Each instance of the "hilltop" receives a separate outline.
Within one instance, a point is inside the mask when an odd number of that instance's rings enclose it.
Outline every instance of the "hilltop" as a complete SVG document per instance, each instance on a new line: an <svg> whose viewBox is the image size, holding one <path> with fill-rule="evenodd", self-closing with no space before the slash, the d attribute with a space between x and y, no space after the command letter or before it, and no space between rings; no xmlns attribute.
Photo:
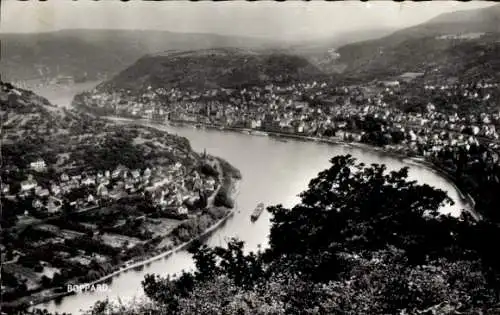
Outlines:
<svg viewBox="0 0 500 315"><path fill-rule="evenodd" d="M26 34L19 34L9 33L1 35L2 43L2 63L0 67L3 79L8 81L48 78L61 78L69 76L77 80L94 80L109 77L124 69L141 57L147 54L168 50L194 50L218 47L236 47L260 49L272 45L268 40L245 37L227 36L212 34L178 33L163 31L141 30L82 30L76 29L44 33Z"/></svg>
<svg viewBox="0 0 500 315"><path fill-rule="evenodd" d="M382 76L398 75L407 72L425 72L433 75L452 76L464 80L476 79L481 76L489 78L497 76L500 72L500 64L497 59L500 54L500 5L474 10L460 11L443 14L425 23L398 31L379 39L350 44L340 47L336 51L339 55L338 59L334 61L337 67L343 67L343 75L371 79Z"/></svg>
<svg viewBox="0 0 500 315"><path fill-rule="evenodd" d="M137 89L148 87L208 89L217 88L232 88L273 83L284 83L324 76L323 72L314 66L303 57L276 52L269 53L260 51L241 49L208 49L210 50L186 51L182 52L176 51L170 51L159 54L145 56L128 68L120 73L111 80L100 85L98 90Z"/></svg>
<svg viewBox="0 0 500 315"><path fill-rule="evenodd" d="M2 141L5 143L15 142L28 136L33 136L42 135L46 136L66 134L89 114L79 113L55 106L46 99L30 91L16 87L9 83L0 82L1 86L0 93L0 100L1 106L0 113L2 121Z"/></svg>

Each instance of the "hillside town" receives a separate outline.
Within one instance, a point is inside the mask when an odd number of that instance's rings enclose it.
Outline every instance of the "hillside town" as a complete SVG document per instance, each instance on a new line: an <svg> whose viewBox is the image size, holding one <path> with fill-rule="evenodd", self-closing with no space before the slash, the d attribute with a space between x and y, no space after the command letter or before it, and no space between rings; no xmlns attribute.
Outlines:
<svg viewBox="0 0 500 315"><path fill-rule="evenodd" d="M181 205L188 199L193 204L199 197L198 193L203 194L210 194L215 190L216 178L212 177L202 177L195 168L190 174L186 174L186 168L180 163L164 168L147 168L143 170L136 169L132 170L120 165L114 170L99 171L95 174L91 173L78 174L69 176L65 171L57 178L51 181L49 185L38 183L31 172L39 174L47 171L45 160L41 159L30 163L30 168L26 179L20 182L17 191L8 184L2 186L2 196L10 200L17 201L32 199L32 208L27 208L24 213L27 217L31 212L41 214L46 210L46 215L58 214L62 212L63 200L69 203L69 206L77 211L84 211L89 207L95 207L105 203L110 200L118 200L130 194L149 192L153 193L153 201L161 206L176 207L179 214L187 214L187 209Z"/></svg>
<svg viewBox="0 0 500 315"><path fill-rule="evenodd" d="M96 89L87 94L82 94L84 103L92 108L107 108L110 114L172 122L176 121L227 128L239 128L263 132L282 133L371 143L379 145L389 145L392 149L402 150L414 155L429 156L450 148L463 147L469 149L472 144L485 143L495 150L499 147L500 110L495 106L500 99L499 82L479 82L472 84L444 83L434 84L419 80L421 73L405 73L396 80L376 82L361 86L337 86L322 82L298 83L286 86L268 85L264 87L254 87L237 90L220 89L200 92L174 89L150 88L142 92L124 91L102 92ZM377 139L373 138L372 132L379 132ZM441 105L446 98L446 106Z"/></svg>

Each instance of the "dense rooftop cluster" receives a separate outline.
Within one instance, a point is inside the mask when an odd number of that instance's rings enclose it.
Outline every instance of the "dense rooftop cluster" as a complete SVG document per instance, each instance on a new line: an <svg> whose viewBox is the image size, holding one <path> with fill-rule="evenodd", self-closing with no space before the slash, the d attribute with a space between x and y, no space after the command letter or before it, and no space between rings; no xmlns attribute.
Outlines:
<svg viewBox="0 0 500 315"><path fill-rule="evenodd" d="M422 155L429 155L446 147L465 146L483 141L497 149L500 124L500 111L496 105L500 98L497 82L479 82L472 84L426 84L421 80L403 75L402 80L376 82L359 86L338 86L316 81L283 86L271 85L239 89L215 89L198 92L191 90L149 88L140 93L119 90L108 93L97 90L82 95L74 101L77 105L81 103L92 108L107 108L109 113L160 120L176 120L230 127L243 128L274 132L301 134L306 136L352 138L361 141L370 130L361 125L368 120L375 120L382 125L380 131L384 138L380 140L386 144L399 144L403 142L410 149Z"/></svg>

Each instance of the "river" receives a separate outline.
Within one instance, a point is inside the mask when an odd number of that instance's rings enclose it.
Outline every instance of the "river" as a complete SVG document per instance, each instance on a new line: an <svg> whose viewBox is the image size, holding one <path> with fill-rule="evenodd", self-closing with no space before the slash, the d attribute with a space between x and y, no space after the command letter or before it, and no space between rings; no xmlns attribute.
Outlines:
<svg viewBox="0 0 500 315"><path fill-rule="evenodd" d="M299 201L298 194L307 188L308 181L317 175L319 171L329 167L329 159L335 155L350 154L365 164L378 163L386 164L389 170L395 170L409 165L409 178L445 190L455 202L454 206L443 207L442 212L456 214L468 206L461 200L459 193L452 184L428 168L391 157L380 152L352 147L291 140L284 142L268 137L247 135L240 133L182 127L160 126L161 129L188 138L193 149L202 152L205 148L208 153L222 157L241 171L242 179L236 202L237 212L225 224L207 239L208 245L224 245L229 237L236 237L244 241L246 249L254 251L267 246L270 222L270 214L265 211L255 223L250 222L250 214L260 201L268 205L281 203L286 206L291 206ZM140 271L130 270L113 278L108 292L90 292L66 297L60 301L51 301L36 307L46 308L51 312L68 312L77 314L93 305L96 301L108 298L112 300L120 299L125 302L134 297L143 297L141 282L145 274L152 273L163 275L173 274L193 268L193 262L188 252L180 251L166 258L150 263ZM59 105L67 106L72 102L67 88L62 94L37 89L38 93ZM88 83L80 86L74 86L70 89L73 94L90 87Z"/></svg>

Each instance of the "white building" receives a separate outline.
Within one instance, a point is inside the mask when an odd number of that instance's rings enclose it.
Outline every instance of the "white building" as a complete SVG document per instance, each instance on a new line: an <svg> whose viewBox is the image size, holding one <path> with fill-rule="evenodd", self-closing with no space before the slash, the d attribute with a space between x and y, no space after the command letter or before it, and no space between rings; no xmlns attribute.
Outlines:
<svg viewBox="0 0 500 315"><path fill-rule="evenodd" d="M54 183L51 187L51 191L55 196L56 194L56 196L60 194L61 190L59 186L55 184Z"/></svg>
<svg viewBox="0 0 500 315"><path fill-rule="evenodd" d="M22 182L21 183L21 191L28 191L37 187L37 183L36 181L32 179L29 179Z"/></svg>
<svg viewBox="0 0 500 315"><path fill-rule="evenodd" d="M183 214L187 214L188 213L188 209L184 206L179 206L177 210L178 214L183 215Z"/></svg>
<svg viewBox="0 0 500 315"><path fill-rule="evenodd" d="M30 163L30 168L38 172L44 171L46 168L46 164L44 160L42 159L40 159Z"/></svg>
<svg viewBox="0 0 500 315"><path fill-rule="evenodd" d="M86 177L88 178L83 179L81 183L81 184L86 186L95 185L96 182L94 178L90 177Z"/></svg>

